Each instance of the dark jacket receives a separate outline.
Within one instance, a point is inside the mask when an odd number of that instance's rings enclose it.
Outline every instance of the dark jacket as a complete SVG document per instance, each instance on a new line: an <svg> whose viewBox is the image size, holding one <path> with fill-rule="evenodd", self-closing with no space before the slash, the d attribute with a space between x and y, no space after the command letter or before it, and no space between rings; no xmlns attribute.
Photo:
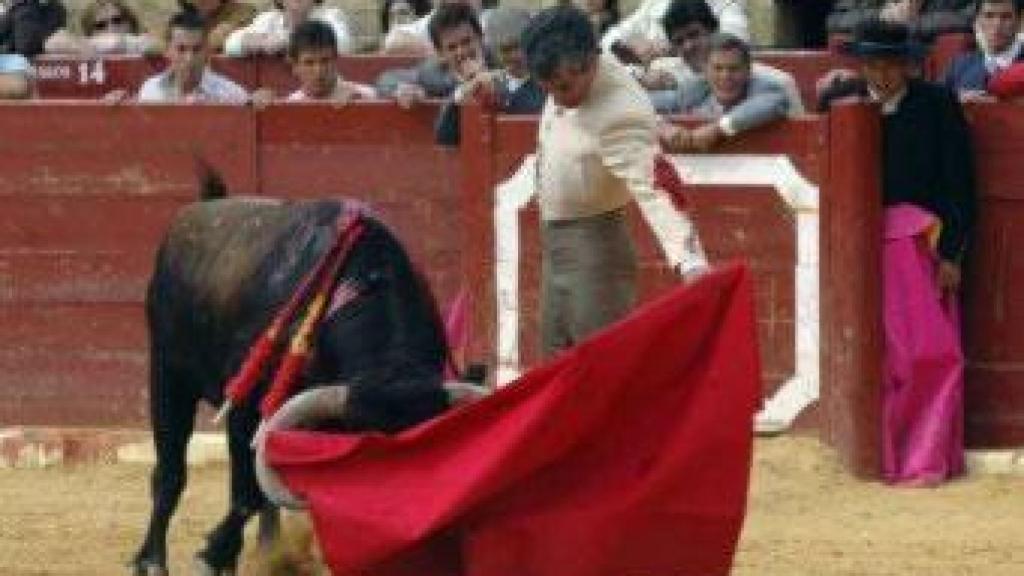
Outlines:
<svg viewBox="0 0 1024 576"><path fill-rule="evenodd" d="M498 86L496 108L500 112L508 114L539 114L543 107L547 97L540 85L531 78L515 90L510 90L507 82L500 82ZM442 108L435 126L435 137L438 144L449 146L455 146L459 145L461 128L460 119L460 106L453 102L446 102Z"/></svg>
<svg viewBox="0 0 1024 576"><path fill-rule="evenodd" d="M65 26L66 12L59 0L13 0L7 11L0 14L0 53L16 53L31 58L43 52L46 39L57 30Z"/></svg>
<svg viewBox="0 0 1024 576"><path fill-rule="evenodd" d="M964 255L974 222L975 192L974 158L968 126L957 96L943 85L912 79L895 113L883 115L882 169L883 204L913 203L940 217L942 224L938 253L946 261L960 261ZM863 80L854 80L834 85L822 94L824 108L835 98L852 95L866 96L868 92Z"/></svg>

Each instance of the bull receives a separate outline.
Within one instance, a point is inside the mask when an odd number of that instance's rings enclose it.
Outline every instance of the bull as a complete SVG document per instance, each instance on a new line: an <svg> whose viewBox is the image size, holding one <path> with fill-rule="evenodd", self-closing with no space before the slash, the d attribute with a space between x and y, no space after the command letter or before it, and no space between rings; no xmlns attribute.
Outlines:
<svg viewBox="0 0 1024 576"><path fill-rule="evenodd" d="M145 301L151 353L149 397L156 461L151 477L152 510L146 535L131 564L136 575L167 575L167 527L186 484L186 450L200 401L219 407L225 400L225 384L242 363L255 340L331 246L347 202L335 200L288 201L226 197L221 180L208 173L202 201L184 207L172 223L159 248ZM348 431L398 431L436 416L452 404L441 379L448 354L443 326L429 289L394 235L378 219L364 213L362 233L339 269L345 286L354 287L355 299L327 311L313 342L310 357L298 381L298 389L312 391L341 386L344 398L344 408L331 407L332 428ZM261 421L260 400L267 392L269 376L262 376L254 392L227 412L226 427L230 472L230 499L226 514L207 536L205 547L195 555L196 573L215 575L232 574L242 548L244 524L257 512L261 515L261 536L272 534L275 515L257 480L251 443Z"/></svg>

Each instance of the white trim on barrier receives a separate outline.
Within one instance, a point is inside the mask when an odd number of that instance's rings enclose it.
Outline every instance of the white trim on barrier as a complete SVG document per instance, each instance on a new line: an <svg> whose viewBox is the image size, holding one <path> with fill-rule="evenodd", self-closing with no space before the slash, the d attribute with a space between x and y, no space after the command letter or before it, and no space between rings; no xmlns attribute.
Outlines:
<svg viewBox="0 0 1024 576"><path fill-rule="evenodd" d="M757 416L756 427L760 432L777 432L789 427L801 411L818 399L820 378L819 334L820 330L819 263L819 189L799 173L788 157L781 155L677 155L670 158L686 184L694 186L709 185L772 186L797 216L797 258L794 281L796 310L794 375L786 381L766 403ZM494 211L495 236L498 382L503 385L516 378L521 370L519 348L519 213L535 195L535 157L527 157L514 175L496 188ZM703 254L693 254L693 259L703 259ZM699 251L701 242L693 242Z"/></svg>
<svg viewBox="0 0 1024 576"><path fill-rule="evenodd" d="M707 185L772 186L796 215L797 253L794 280L796 314L795 323L795 372L765 404L756 417L755 426L759 432L770 433L786 430L804 409L818 400L820 393L820 379L819 206L819 189L800 174L789 158L784 155L690 155L670 157L685 183L696 186Z"/></svg>

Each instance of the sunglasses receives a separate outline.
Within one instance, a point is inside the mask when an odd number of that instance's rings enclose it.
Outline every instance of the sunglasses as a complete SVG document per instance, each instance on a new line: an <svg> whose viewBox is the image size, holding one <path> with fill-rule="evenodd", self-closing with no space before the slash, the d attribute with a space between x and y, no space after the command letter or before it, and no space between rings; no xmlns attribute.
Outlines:
<svg viewBox="0 0 1024 576"><path fill-rule="evenodd" d="M123 26L128 20L122 15L117 15L108 19L95 21L93 27L95 31L104 31L112 28L116 26Z"/></svg>

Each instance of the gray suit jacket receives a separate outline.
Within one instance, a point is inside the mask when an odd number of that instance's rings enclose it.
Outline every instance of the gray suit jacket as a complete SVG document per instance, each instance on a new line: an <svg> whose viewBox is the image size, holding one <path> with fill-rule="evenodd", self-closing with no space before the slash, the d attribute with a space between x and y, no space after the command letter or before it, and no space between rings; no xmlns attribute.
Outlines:
<svg viewBox="0 0 1024 576"><path fill-rule="evenodd" d="M738 133L787 117L788 103L786 91L784 86L759 76L752 76L748 84L746 98L726 112L714 97L709 83L704 77L697 77L683 82L678 89L678 112L708 118L727 117L732 130Z"/></svg>

